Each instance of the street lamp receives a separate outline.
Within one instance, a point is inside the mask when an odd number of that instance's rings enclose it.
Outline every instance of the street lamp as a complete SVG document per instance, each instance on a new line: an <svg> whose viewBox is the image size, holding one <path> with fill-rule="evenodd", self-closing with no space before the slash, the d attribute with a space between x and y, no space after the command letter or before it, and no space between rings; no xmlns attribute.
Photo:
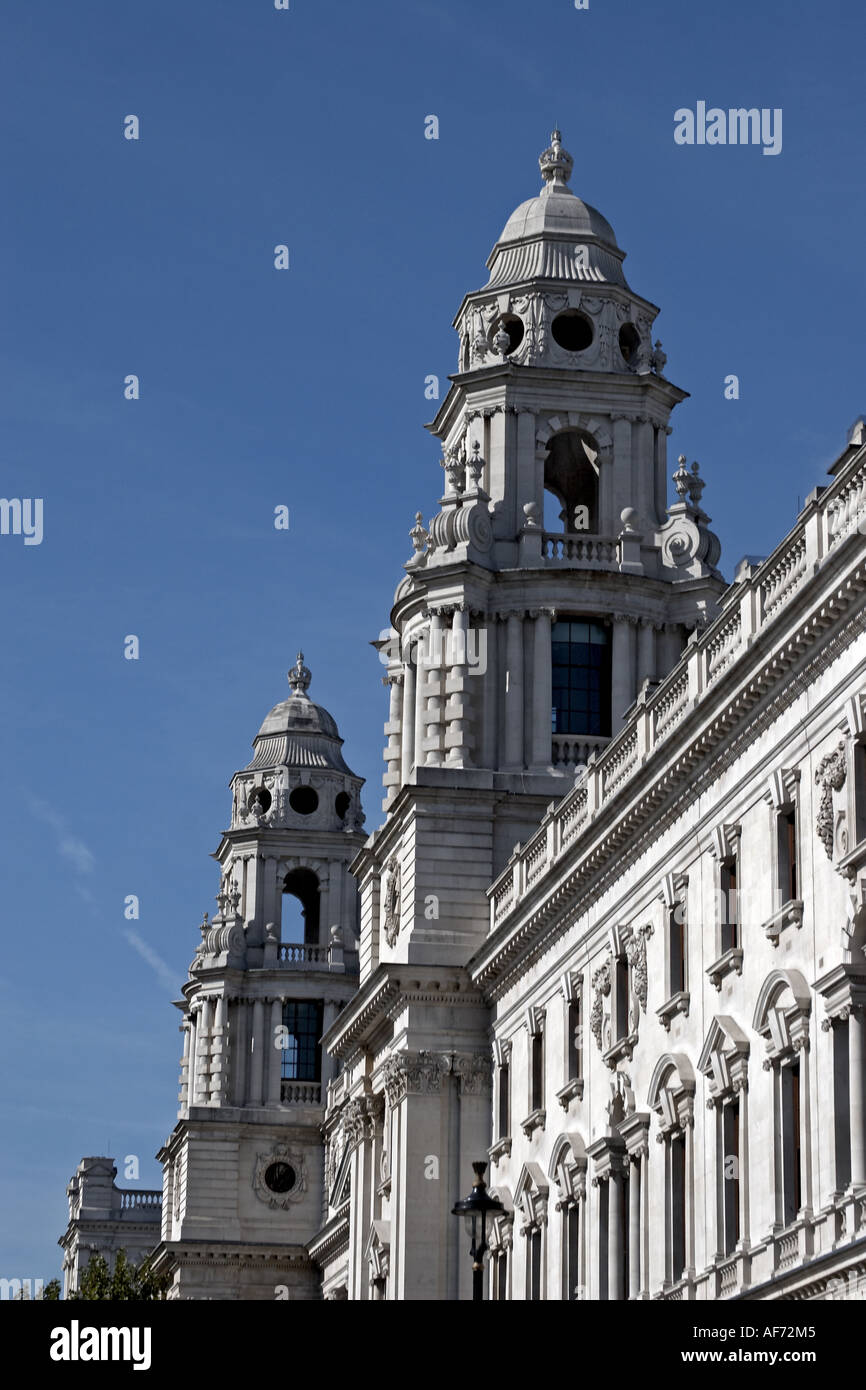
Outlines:
<svg viewBox="0 0 866 1390"><path fill-rule="evenodd" d="M476 1176L470 1196L456 1201L451 1214L464 1217L466 1230L471 1239L470 1254L473 1261L473 1301L484 1301L484 1258L487 1252L487 1219L495 1214L503 1213L506 1209L501 1202L489 1195L484 1177L487 1166L487 1162L475 1162L472 1166Z"/></svg>

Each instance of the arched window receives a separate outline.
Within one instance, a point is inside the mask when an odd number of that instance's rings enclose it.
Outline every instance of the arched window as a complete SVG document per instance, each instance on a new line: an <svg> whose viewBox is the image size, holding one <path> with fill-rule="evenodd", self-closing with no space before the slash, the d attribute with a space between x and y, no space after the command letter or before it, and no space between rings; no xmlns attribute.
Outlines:
<svg viewBox="0 0 866 1390"><path fill-rule="evenodd" d="M319 943L319 883L316 874L308 868L296 868L287 874L283 884L282 943L303 944L316 947ZM286 901L286 897L295 900L290 906Z"/></svg>
<svg viewBox="0 0 866 1390"><path fill-rule="evenodd" d="M598 534L598 446L591 436L580 430L565 430L553 436L548 445L544 474L544 488L558 499L560 504L562 528L566 533L585 532Z"/></svg>
<svg viewBox="0 0 866 1390"><path fill-rule="evenodd" d="M588 619L564 617L552 625L552 721L554 734L577 734L606 737L611 733L611 669L609 629L599 622Z"/></svg>
<svg viewBox="0 0 866 1390"><path fill-rule="evenodd" d="M554 1147L549 1173L558 1189L556 1208L560 1215L561 1277L561 1296L564 1301L578 1301L586 1298L585 1253L585 1208L587 1161L585 1145L579 1134L561 1136Z"/></svg>

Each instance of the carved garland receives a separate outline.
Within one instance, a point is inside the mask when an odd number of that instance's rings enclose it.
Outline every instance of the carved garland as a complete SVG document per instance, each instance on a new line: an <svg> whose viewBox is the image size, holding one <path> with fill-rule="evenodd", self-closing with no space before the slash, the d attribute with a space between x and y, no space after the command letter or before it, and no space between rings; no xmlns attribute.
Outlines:
<svg viewBox="0 0 866 1390"><path fill-rule="evenodd" d="M817 768L815 776L816 784L823 789L816 822L816 833L823 844L828 858L832 859L834 838L833 823L833 792L841 790L846 779L845 744L843 740L832 753L824 757Z"/></svg>
<svg viewBox="0 0 866 1390"><path fill-rule="evenodd" d="M594 997L589 1021L591 1030L600 1051L603 1050L602 1034L604 1011L604 998L610 995L611 987L611 969L612 963L609 959L592 974L592 986Z"/></svg>
<svg viewBox="0 0 866 1390"><path fill-rule="evenodd" d="M401 872L399 859L394 854L387 867L387 874L385 892L385 911L384 928L386 941L389 947L393 948L399 935L400 924Z"/></svg>

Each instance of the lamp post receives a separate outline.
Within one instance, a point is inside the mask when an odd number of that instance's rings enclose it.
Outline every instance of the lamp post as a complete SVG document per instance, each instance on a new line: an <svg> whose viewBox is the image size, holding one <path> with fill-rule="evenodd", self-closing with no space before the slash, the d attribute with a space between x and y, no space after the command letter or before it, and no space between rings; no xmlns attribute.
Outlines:
<svg viewBox="0 0 866 1390"><path fill-rule="evenodd" d="M473 1167L475 1179L470 1196L456 1201L451 1214L464 1217L466 1229L471 1241L470 1254L473 1261L473 1301L484 1301L484 1258L488 1250L487 1239L487 1219L495 1214L503 1213L506 1209L501 1202L489 1195L484 1176L487 1166L487 1162L474 1162Z"/></svg>

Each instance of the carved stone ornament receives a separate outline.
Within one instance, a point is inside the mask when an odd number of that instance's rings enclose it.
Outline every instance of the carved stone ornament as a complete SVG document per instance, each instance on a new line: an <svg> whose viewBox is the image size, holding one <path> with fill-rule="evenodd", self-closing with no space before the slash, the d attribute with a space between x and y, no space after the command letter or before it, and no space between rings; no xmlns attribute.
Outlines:
<svg viewBox="0 0 866 1390"><path fill-rule="evenodd" d="M843 740L832 753L824 757L816 770L815 779L822 792L816 823L816 832L824 847L828 858L833 858L834 837L833 792L842 790L846 779L845 744Z"/></svg>
<svg viewBox="0 0 866 1390"><path fill-rule="evenodd" d="M304 1194L307 1185L306 1161L302 1151L284 1143L277 1143L269 1150L257 1154L251 1182L256 1197L273 1210L279 1209L286 1210Z"/></svg>
<svg viewBox="0 0 866 1390"><path fill-rule="evenodd" d="M450 1058L420 1050L415 1056L403 1054L388 1058L382 1068L383 1082L389 1105L394 1108L407 1094L432 1094L440 1091L443 1076L450 1068Z"/></svg>
<svg viewBox="0 0 866 1390"><path fill-rule="evenodd" d="M602 1032L604 1017L604 998L610 995L611 985L611 962L608 958L593 974L592 978L593 1002L590 1014L589 1025L599 1050L603 1050Z"/></svg>
<svg viewBox="0 0 866 1390"><path fill-rule="evenodd" d="M400 925L401 871L398 858L395 854L389 862L386 871L384 902L385 909L384 926L385 938L389 947L393 948L399 935Z"/></svg>
<svg viewBox="0 0 866 1390"><path fill-rule="evenodd" d="M625 944L626 956L632 971L632 979L634 995L638 1001L642 1010L646 1012L648 983L646 952L646 940L652 935L653 929L651 924L647 924L635 931ZM636 1016L629 1022L633 1031L636 1027L638 1020Z"/></svg>

